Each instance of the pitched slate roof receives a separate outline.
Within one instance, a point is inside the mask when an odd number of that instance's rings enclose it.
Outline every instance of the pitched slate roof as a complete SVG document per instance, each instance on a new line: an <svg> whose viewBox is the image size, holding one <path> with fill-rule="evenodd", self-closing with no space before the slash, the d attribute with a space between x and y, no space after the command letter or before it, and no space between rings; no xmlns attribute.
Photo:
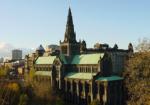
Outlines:
<svg viewBox="0 0 150 105"><path fill-rule="evenodd" d="M56 56L48 56L46 57L42 56L44 57L38 57L38 58L35 63L36 64L53 64L54 60L55 60Z"/></svg>
<svg viewBox="0 0 150 105"><path fill-rule="evenodd" d="M98 53L96 54L86 54L76 55L74 56L72 61L71 64L98 64L98 60L99 62L100 58L103 58L104 54L105 53Z"/></svg>
<svg viewBox="0 0 150 105"><path fill-rule="evenodd" d="M94 75L96 75L96 73L83 73L71 72L72 73L68 73L65 77L65 78L72 79L78 79L87 80L91 80Z"/></svg>
<svg viewBox="0 0 150 105"><path fill-rule="evenodd" d="M95 80L98 81L110 81L123 80L123 78L118 76L112 76L108 77L99 77Z"/></svg>
<svg viewBox="0 0 150 105"><path fill-rule="evenodd" d="M37 71L36 70L35 75L42 76L51 76L51 71Z"/></svg>

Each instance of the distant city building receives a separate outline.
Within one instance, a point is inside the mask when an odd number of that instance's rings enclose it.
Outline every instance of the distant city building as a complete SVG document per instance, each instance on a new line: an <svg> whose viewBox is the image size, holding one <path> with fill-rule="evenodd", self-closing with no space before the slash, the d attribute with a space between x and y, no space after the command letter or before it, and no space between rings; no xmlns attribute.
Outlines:
<svg viewBox="0 0 150 105"><path fill-rule="evenodd" d="M60 49L61 48L57 45L47 45L46 48L46 52L50 52L51 53L55 52L55 51Z"/></svg>
<svg viewBox="0 0 150 105"><path fill-rule="evenodd" d="M4 62L4 58L2 56L0 59L0 63L3 63Z"/></svg>
<svg viewBox="0 0 150 105"><path fill-rule="evenodd" d="M12 50L12 60L18 60L22 59L22 50L17 49L13 49L15 50Z"/></svg>
<svg viewBox="0 0 150 105"><path fill-rule="evenodd" d="M38 48L37 48L35 53L26 56L25 61L26 59L26 69L32 70L30 69L34 68L35 70L35 79L40 82L47 81L51 84L53 90L56 91L61 91L62 95L64 95L64 100L70 103L72 103L76 105L86 105L90 104L93 100L99 100L100 104L103 105L123 105L123 79L121 76L124 66L124 62L127 58L129 53L133 53L133 49L132 44L129 44L129 48L125 50L123 49L118 49L118 46L115 44L113 48L109 47L109 45L107 44L102 44L96 43L94 47L95 48L88 48L86 47L86 43L83 39L83 41L77 41L76 38L76 34L74 30L74 26L72 16L71 10L69 7L69 10L67 22L66 29L63 41L60 41L60 53L51 54L47 55L47 50L44 49L41 44Z"/></svg>

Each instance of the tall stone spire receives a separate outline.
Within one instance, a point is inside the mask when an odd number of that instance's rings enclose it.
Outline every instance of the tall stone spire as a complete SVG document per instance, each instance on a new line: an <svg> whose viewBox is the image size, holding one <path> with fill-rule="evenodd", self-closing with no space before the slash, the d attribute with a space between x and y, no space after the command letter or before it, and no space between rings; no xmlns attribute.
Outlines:
<svg viewBox="0 0 150 105"><path fill-rule="evenodd" d="M74 31L74 27L73 20L72 16L71 9L69 8L67 20L66 28L64 37L64 41L62 43L60 40L60 48L61 54L64 54L67 58L68 59L72 59L69 57L73 57L72 56L80 53L80 43L76 41L76 35Z"/></svg>
<svg viewBox="0 0 150 105"><path fill-rule="evenodd" d="M74 31L74 27L72 15L70 7L69 8L68 15L66 27L65 35L64 42L67 42L72 43L76 42L76 35Z"/></svg>

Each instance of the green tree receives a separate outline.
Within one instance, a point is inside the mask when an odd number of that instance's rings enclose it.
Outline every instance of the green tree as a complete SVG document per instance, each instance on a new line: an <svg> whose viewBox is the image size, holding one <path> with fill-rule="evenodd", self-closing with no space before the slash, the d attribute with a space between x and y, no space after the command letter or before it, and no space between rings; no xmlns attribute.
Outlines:
<svg viewBox="0 0 150 105"><path fill-rule="evenodd" d="M134 48L139 52L149 52L150 50L150 39L146 38L145 38L141 40L139 38L139 44Z"/></svg>
<svg viewBox="0 0 150 105"><path fill-rule="evenodd" d="M123 75L125 79L125 94L126 104L129 105L150 105L150 41L147 41L140 43L137 48L139 49L138 52L134 53L131 57L127 62L126 68ZM142 48L139 47L141 46Z"/></svg>
<svg viewBox="0 0 150 105"><path fill-rule="evenodd" d="M101 101L95 100L93 100L90 105L101 105L100 102Z"/></svg>
<svg viewBox="0 0 150 105"><path fill-rule="evenodd" d="M27 72L24 76L25 81L27 86L29 86L33 85L34 81L35 72L34 68L31 68L28 75Z"/></svg>
<svg viewBox="0 0 150 105"><path fill-rule="evenodd" d="M28 105L28 96L26 94L22 94L20 95L19 104L17 105Z"/></svg>
<svg viewBox="0 0 150 105"><path fill-rule="evenodd" d="M8 72L10 69L8 66L4 67L5 66L0 66L0 76L6 76Z"/></svg>
<svg viewBox="0 0 150 105"><path fill-rule="evenodd" d="M56 104L57 105L67 105L65 103L61 98L57 97Z"/></svg>

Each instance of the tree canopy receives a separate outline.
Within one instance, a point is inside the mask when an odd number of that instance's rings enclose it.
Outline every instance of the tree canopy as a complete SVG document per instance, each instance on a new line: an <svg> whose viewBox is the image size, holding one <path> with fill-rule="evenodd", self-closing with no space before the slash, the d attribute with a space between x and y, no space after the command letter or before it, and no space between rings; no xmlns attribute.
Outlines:
<svg viewBox="0 0 150 105"><path fill-rule="evenodd" d="M135 53L131 56L127 62L126 68L124 72L125 84L125 93L127 105L150 105L150 41L145 41L145 39L136 47L138 48L138 52Z"/></svg>

